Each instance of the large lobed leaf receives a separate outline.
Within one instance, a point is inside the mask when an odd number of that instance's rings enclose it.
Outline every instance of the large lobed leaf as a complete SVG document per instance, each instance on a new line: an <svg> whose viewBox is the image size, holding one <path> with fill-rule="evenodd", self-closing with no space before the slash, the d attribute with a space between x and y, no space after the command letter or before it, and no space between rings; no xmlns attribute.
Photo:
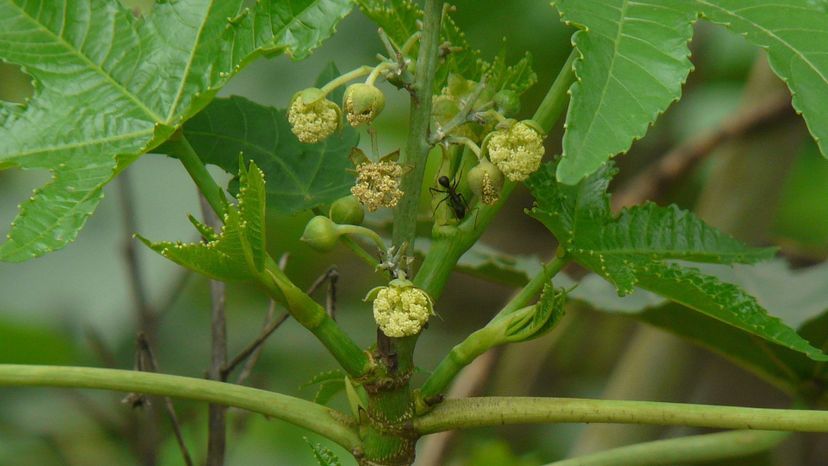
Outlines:
<svg viewBox="0 0 828 466"><path fill-rule="evenodd" d="M782 321L771 315L751 296L738 287L702 273L698 270L667 261L678 259L727 264L732 263L750 263L770 257L773 250L753 250L677 208L659 208L650 204L625 211L616 217L611 214L606 188L615 170L607 166L575 185L566 185L556 181L554 164L546 164L527 181L536 203L530 214L553 232L565 250L577 262L601 276L614 285L620 295L631 294L637 286L693 309L712 318L785 347L805 354L815 360L828 360L828 356L812 346Z"/></svg>
<svg viewBox="0 0 828 466"><path fill-rule="evenodd" d="M0 104L0 168L48 169L53 172L53 181L23 204L0 251L0 260L22 261L59 248L72 241L100 200L102 187L126 165L167 138L183 122L205 106L239 68L262 53L287 52L302 58L331 33L336 23L352 8L348 0L258 1L255 13L242 14L243 0L182 0L156 3L150 15L138 18L114 0L0 0L0 59L22 66L34 78L35 96L25 105Z"/></svg>
<svg viewBox="0 0 828 466"><path fill-rule="evenodd" d="M692 68L687 43L692 36L692 24L699 15L745 36L748 41L767 50L771 67L788 85L793 95L793 106L801 113L824 155L828 156L828 108L823 103L828 92L828 16L822 3L803 0L558 0L554 2L566 24L573 24L581 29L573 35L573 42L579 55L573 67L578 79L571 88L572 97L566 121L562 160L558 167L557 178L562 182L573 184L596 170L614 156L627 151L634 140L641 138L660 113L680 97L681 86Z"/></svg>

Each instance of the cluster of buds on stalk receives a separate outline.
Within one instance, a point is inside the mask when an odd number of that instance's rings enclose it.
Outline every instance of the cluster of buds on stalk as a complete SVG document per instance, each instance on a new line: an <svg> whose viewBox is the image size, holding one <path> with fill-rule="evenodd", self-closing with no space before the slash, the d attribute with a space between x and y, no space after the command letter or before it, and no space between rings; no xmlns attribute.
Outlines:
<svg viewBox="0 0 828 466"><path fill-rule="evenodd" d="M328 99L329 94L346 82L360 76L371 73L367 82L351 84L345 91L342 106L345 110L345 118L351 126L356 127L371 123L383 110L385 103L385 95L373 84L380 72L388 67L386 63L382 63L376 67L360 67L333 80L321 88L312 87L297 92L290 101L287 114L291 130L300 142L311 144L323 141L342 127L342 109L334 102Z"/></svg>

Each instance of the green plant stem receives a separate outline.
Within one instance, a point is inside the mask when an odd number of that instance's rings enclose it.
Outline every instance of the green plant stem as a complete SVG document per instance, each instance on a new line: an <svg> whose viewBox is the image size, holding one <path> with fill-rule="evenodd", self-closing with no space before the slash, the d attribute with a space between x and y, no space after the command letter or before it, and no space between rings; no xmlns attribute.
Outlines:
<svg viewBox="0 0 828 466"><path fill-rule="evenodd" d="M409 250L413 250L416 231L416 218L427 158L431 146L428 140L435 72L439 61L438 54L443 6L444 0L427 0L425 4L421 37L414 82L410 102L409 130L406 148L402 153L399 163L408 170L401 180L401 189L404 193L394 213L393 244L398 247L404 244L409 244Z"/></svg>
<svg viewBox="0 0 828 466"><path fill-rule="evenodd" d="M612 423L658 425L674 425L711 428L813 432L828 432L828 411L754 408L660 402L529 397L487 397L444 401L430 412L414 421L416 431L425 434L449 430L499 425L539 423Z"/></svg>
<svg viewBox="0 0 828 466"><path fill-rule="evenodd" d="M460 257L477 241L497 214L507 201L517 183L506 180L500 194L499 200L493 205L479 205L476 215L469 215L459 226L435 228L435 236L430 249L414 280L415 285L427 291L434 300L438 299L451 273ZM568 101L568 90L575 78L572 66L576 52L573 50L532 118L548 133L563 113Z"/></svg>
<svg viewBox="0 0 828 466"><path fill-rule="evenodd" d="M725 432L654 441L616 448L596 453L549 463L545 466L647 466L684 464L738 458L760 453L774 447L791 434L787 432L739 430L739 431Z"/></svg>
<svg viewBox="0 0 828 466"><path fill-rule="evenodd" d="M471 334L462 342L457 345L445 356L425 382L420 392L422 398L428 398L442 393L462 369L476 358L496 345L488 335L485 328ZM535 276L492 320L528 305L533 296L542 290L544 285L550 281L569 261L565 257L561 256L544 265L543 271Z"/></svg>
<svg viewBox="0 0 828 466"><path fill-rule="evenodd" d="M284 302L291 316L316 336L330 352L348 374L354 377L359 377L365 374L369 369L369 362L366 354L336 323L327 313L323 307L293 283L269 255L265 265L266 278L262 280L272 298Z"/></svg>
<svg viewBox="0 0 828 466"><path fill-rule="evenodd" d="M340 236L340 241L347 247L359 258L364 262L373 268L375 268L379 265L379 261L354 240L346 235Z"/></svg>
<svg viewBox="0 0 828 466"><path fill-rule="evenodd" d="M355 342L328 316L323 307L296 286L279 267L275 260L269 254L266 260L265 273L261 274L260 281L266 288L271 298L285 304L291 316L313 333L329 351L348 374L358 378L369 370L369 362L367 356ZM222 218L227 206L227 202L221 189L209 173L201 160L183 135L180 134L171 139L174 154L181 160L191 177L215 212ZM208 193L215 193L212 200Z"/></svg>
<svg viewBox="0 0 828 466"><path fill-rule="evenodd" d="M318 433L351 450L360 446L359 438L350 424L353 420L338 411L298 398L243 386L201 379L147 372L79 367L71 367L0 364L0 386L34 386L99 389L141 393L202 401L240 408L283 420Z"/></svg>
<svg viewBox="0 0 828 466"><path fill-rule="evenodd" d="M369 74L375 68L368 65L363 65L353 70L341 75L324 85L321 89L326 95L330 93L337 88L353 80Z"/></svg>
<svg viewBox="0 0 828 466"><path fill-rule="evenodd" d="M342 224L336 226L337 232L344 234L360 235L361 236L366 237L372 240L380 251L384 253L386 250L385 244L380 236L374 231L365 227L357 225Z"/></svg>
<svg viewBox="0 0 828 466"><path fill-rule="evenodd" d="M220 219L223 219L227 208L227 201L222 190L215 181L189 142L182 134L179 133L170 138L169 143L174 156L180 160L210 206Z"/></svg>

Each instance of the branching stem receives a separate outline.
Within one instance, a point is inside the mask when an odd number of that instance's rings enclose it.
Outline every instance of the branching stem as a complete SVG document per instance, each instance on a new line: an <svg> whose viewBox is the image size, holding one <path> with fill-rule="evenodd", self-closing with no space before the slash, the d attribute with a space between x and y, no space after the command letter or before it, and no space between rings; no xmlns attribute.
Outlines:
<svg viewBox="0 0 828 466"><path fill-rule="evenodd" d="M415 420L414 425L418 432L425 434L448 430L500 425L540 423L606 423L668 425L729 429L776 430L803 432L828 432L828 411L755 408L660 402L531 397L486 397L444 401L429 413Z"/></svg>
<svg viewBox="0 0 828 466"><path fill-rule="evenodd" d="M32 386L101 389L125 392L131 392L209 402L248 410L286 421L324 436L350 450L360 444L357 434L350 426L350 418L337 411L299 398L238 385L195 378L137 371L76 367L0 364L0 386Z"/></svg>

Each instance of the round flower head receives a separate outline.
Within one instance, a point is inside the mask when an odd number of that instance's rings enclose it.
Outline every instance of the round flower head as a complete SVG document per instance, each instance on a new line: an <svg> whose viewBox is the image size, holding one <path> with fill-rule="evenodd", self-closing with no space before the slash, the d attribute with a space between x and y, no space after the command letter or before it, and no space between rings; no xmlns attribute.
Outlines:
<svg viewBox="0 0 828 466"><path fill-rule="evenodd" d="M398 279L390 282L389 286L376 288L369 293L365 300L373 299L373 313L375 321L385 335L397 338L418 334L433 313L433 305L430 297L424 291L413 286L410 281Z"/></svg>
<svg viewBox="0 0 828 466"><path fill-rule="evenodd" d="M372 85L364 83L356 83L349 86L346 90L343 99L343 105L345 112L346 118L352 127L356 127L373 121L384 108L385 102L385 98L383 93L379 89Z"/></svg>
<svg viewBox="0 0 828 466"><path fill-rule="evenodd" d="M296 93L291 101L288 111L288 119L292 131L302 143L317 143L327 138L340 127L341 113L339 107L333 102L325 98L325 94L319 88L309 88Z"/></svg>
<svg viewBox="0 0 828 466"><path fill-rule="evenodd" d="M404 194L399 188L402 168L399 164L389 161L382 161L377 163L367 162L361 163L357 168L357 180L355 186L351 188L351 192L371 213L381 207L395 207Z"/></svg>
<svg viewBox="0 0 828 466"><path fill-rule="evenodd" d="M541 132L534 128L532 124L525 122L517 122L509 128L495 131L489 135L485 144L490 159L510 181L523 181L532 173L537 170L544 154L543 139Z"/></svg>

